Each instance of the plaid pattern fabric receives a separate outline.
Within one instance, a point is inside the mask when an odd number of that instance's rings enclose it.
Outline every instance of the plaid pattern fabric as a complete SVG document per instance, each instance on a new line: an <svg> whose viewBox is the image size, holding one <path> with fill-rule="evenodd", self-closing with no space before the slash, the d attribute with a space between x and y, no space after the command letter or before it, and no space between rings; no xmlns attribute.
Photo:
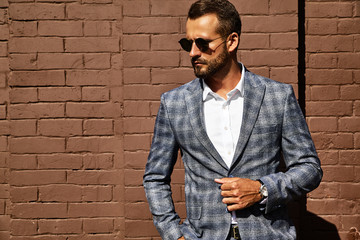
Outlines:
<svg viewBox="0 0 360 240"><path fill-rule="evenodd" d="M180 87L163 94L155 125L154 136L144 176L144 187L156 227L164 240L175 240L183 235L187 239L223 240L227 237L231 224L231 215L226 209L226 205L222 203L219 186L213 179L232 176L241 178L260 179L267 187L269 195L265 209L256 204L246 209L236 212L241 238L245 240L252 239L296 239L295 229L288 217L286 207L287 202L316 188L320 182L322 175L319 161L312 140L302 113L298 105L291 86L256 75L246 70L245 77L244 115L240 135L232 165L228 168L212 144L205 131L202 104L202 85L200 79L196 79ZM180 148L185 169L185 187L187 218L182 224L174 209L170 187L171 175ZM287 169L285 173L278 171L281 154L283 154Z"/></svg>

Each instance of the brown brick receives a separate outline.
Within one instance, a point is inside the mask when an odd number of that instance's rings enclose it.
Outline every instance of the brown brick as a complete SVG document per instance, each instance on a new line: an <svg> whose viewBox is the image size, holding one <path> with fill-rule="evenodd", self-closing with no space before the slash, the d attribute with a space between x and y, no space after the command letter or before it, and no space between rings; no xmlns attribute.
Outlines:
<svg viewBox="0 0 360 240"><path fill-rule="evenodd" d="M132 238L130 237L149 236L158 236L158 233L153 223L153 221L149 220L148 221L140 220L134 220L132 221L126 221L125 224L125 230L126 228L125 234L126 236ZM143 227L141 228L137 227L141 224Z"/></svg>
<svg viewBox="0 0 360 240"><path fill-rule="evenodd" d="M150 69L148 68L125 68L124 71L124 82L125 84L138 83L150 83Z"/></svg>
<svg viewBox="0 0 360 240"><path fill-rule="evenodd" d="M15 36L20 36L24 37L35 36L37 35L37 22L35 21L12 21L10 25L10 33L11 33Z"/></svg>
<svg viewBox="0 0 360 240"><path fill-rule="evenodd" d="M344 117L339 119L339 129L340 131L353 132L359 132L360 130L360 117Z"/></svg>
<svg viewBox="0 0 360 240"><path fill-rule="evenodd" d="M39 131L40 135L47 136L72 136L81 135L82 133L82 120L76 120L66 119L60 120L50 119L44 120L46 119L38 121Z"/></svg>
<svg viewBox="0 0 360 240"><path fill-rule="evenodd" d="M120 104L110 103L67 103L66 108L66 115L69 117L77 117L84 118L88 117L101 118L107 118L120 117Z"/></svg>
<svg viewBox="0 0 360 240"><path fill-rule="evenodd" d="M278 15L276 16L243 16L242 18L243 26L243 30L241 30L245 33L249 32L254 33L273 33L288 32L292 32L297 30L297 18L294 16Z"/></svg>
<svg viewBox="0 0 360 240"><path fill-rule="evenodd" d="M338 52L349 51L353 51L354 48L353 43L353 37L351 36L307 36L306 38L306 42L307 48L305 49L309 52Z"/></svg>
<svg viewBox="0 0 360 240"><path fill-rule="evenodd" d="M36 135L37 129L37 124L36 120L12 120L10 123L10 127L11 135L14 136L31 136Z"/></svg>
<svg viewBox="0 0 360 240"><path fill-rule="evenodd" d="M54 103L39 103L35 104L21 104L11 105L9 109L9 113L11 118L14 119L20 119L41 118L42 118L64 117L64 104Z"/></svg>
<svg viewBox="0 0 360 240"><path fill-rule="evenodd" d="M120 138L110 137L72 137L67 141L67 145L66 147L67 151L72 152L93 152L98 153L109 152L115 152L119 151L119 147L121 143L121 139Z"/></svg>
<svg viewBox="0 0 360 240"><path fill-rule="evenodd" d="M38 54L38 68L43 69L80 69L84 67L83 59L83 55L81 54L59 53L42 53Z"/></svg>
<svg viewBox="0 0 360 240"><path fill-rule="evenodd" d="M112 169L114 164L114 158L113 154L108 153L106 154L88 154L83 157L83 164L85 169Z"/></svg>
<svg viewBox="0 0 360 240"><path fill-rule="evenodd" d="M167 1L157 0L153 0L151 6L151 14L154 15L160 15L181 16L186 16L189 8L191 4L191 2L183 0L175 0L177 1L171 0Z"/></svg>
<svg viewBox="0 0 360 240"><path fill-rule="evenodd" d="M142 186L142 177L144 174L144 170L139 170L129 169L128 171L126 168L124 172L125 184L127 187Z"/></svg>
<svg viewBox="0 0 360 240"><path fill-rule="evenodd" d="M309 127L311 132L336 132L338 129L337 118L335 117L310 117L312 118L307 118Z"/></svg>
<svg viewBox="0 0 360 240"><path fill-rule="evenodd" d="M81 90L80 88L70 87L53 87L49 88L39 88L38 92L39 100L40 101L52 102L69 101L79 101L81 98Z"/></svg>
<svg viewBox="0 0 360 240"><path fill-rule="evenodd" d="M85 54L84 57L84 62L85 68L90 69L109 69L111 65L110 61L111 59L111 55L108 53L94 53L90 54Z"/></svg>
<svg viewBox="0 0 360 240"><path fill-rule="evenodd" d="M125 196L126 202L133 202L146 201L145 191L144 191L143 187L127 187L125 190Z"/></svg>
<svg viewBox="0 0 360 240"><path fill-rule="evenodd" d="M124 106L124 116L128 116L126 117L133 116L150 116L150 106L149 102L145 101L125 101Z"/></svg>
<svg viewBox="0 0 360 240"><path fill-rule="evenodd" d="M11 122L7 121L0 120L0 135L10 135L10 123Z"/></svg>
<svg viewBox="0 0 360 240"><path fill-rule="evenodd" d="M346 199L352 200L356 200L360 199L360 184L358 183L341 183L340 186L340 197Z"/></svg>
<svg viewBox="0 0 360 240"><path fill-rule="evenodd" d="M248 66L287 66L295 65L297 62L297 51L293 50L261 50L257 51L241 51L240 54L242 60L247 63Z"/></svg>
<svg viewBox="0 0 360 240"><path fill-rule="evenodd" d="M27 170L25 171L12 171L10 175L10 184L14 186L20 186L41 185L63 183L67 182L66 181L66 173L65 171L55 170L43 170L39 171L33 170Z"/></svg>
<svg viewBox="0 0 360 240"><path fill-rule="evenodd" d="M70 202L68 211L70 217L113 217L122 216L124 211L122 205L122 204L114 202L109 202L107 203L71 203Z"/></svg>
<svg viewBox="0 0 360 240"><path fill-rule="evenodd" d="M119 39L115 38L89 37L85 37L87 38L70 38L65 40L65 51L68 52L118 52L119 50Z"/></svg>
<svg viewBox="0 0 360 240"><path fill-rule="evenodd" d="M18 3L16 4L11 4L9 8L9 13L12 19L19 20L33 20L60 19L64 19L65 15L65 5L63 4L41 3Z"/></svg>
<svg viewBox="0 0 360 240"><path fill-rule="evenodd" d="M345 54L345 53L343 54L339 54L339 67L342 68L346 68L344 69L351 68L360 68L360 53L349 53Z"/></svg>
<svg viewBox="0 0 360 240"><path fill-rule="evenodd" d="M297 75L297 68L295 67L272 67L270 71L270 78L275 80L278 81L290 84L291 83L297 83L298 76Z"/></svg>
<svg viewBox="0 0 360 240"><path fill-rule="evenodd" d="M130 150L128 151L135 150L147 150L150 148L150 144L151 140L150 139L150 135L146 134L137 135L125 135L124 138L124 150Z"/></svg>
<svg viewBox="0 0 360 240"><path fill-rule="evenodd" d="M113 85L120 82L121 84L121 72L113 70L84 70L86 71L78 70L70 70L66 72L67 77L66 81L66 85L71 86L93 85L94 86Z"/></svg>
<svg viewBox="0 0 360 240"><path fill-rule="evenodd" d="M151 118L125 118L124 121L124 132L127 133L152 133L154 128L155 119Z"/></svg>
<svg viewBox="0 0 360 240"><path fill-rule="evenodd" d="M323 180L325 182L350 182L354 181L355 177L354 167L352 166L323 166L322 168L324 173Z"/></svg>
<svg viewBox="0 0 360 240"><path fill-rule="evenodd" d="M81 155L71 154L65 154L59 153L61 154L43 154L38 156L38 168L41 169L80 169L82 166L82 157Z"/></svg>
<svg viewBox="0 0 360 240"><path fill-rule="evenodd" d="M27 187L16 187L12 186L10 190L10 198L12 202L25 202L36 201L38 198L37 187L31 187L33 186Z"/></svg>
<svg viewBox="0 0 360 240"><path fill-rule="evenodd" d="M314 3L308 2L306 5L306 17L310 18L313 17L321 17L325 18L332 17L351 17L353 13L352 7L352 3L345 3L347 2L341 3Z"/></svg>
<svg viewBox="0 0 360 240"><path fill-rule="evenodd" d="M163 51L153 52L141 52L135 51L137 52L125 52L124 55L124 61L125 67L139 67L143 66L148 67L174 67L178 66L178 53L176 52Z"/></svg>
<svg viewBox="0 0 360 240"><path fill-rule="evenodd" d="M351 19L340 19L338 25L338 32L341 34L359 34L360 32L359 27L360 23L360 19L358 18L353 18Z"/></svg>
<svg viewBox="0 0 360 240"><path fill-rule="evenodd" d="M343 228L343 229L348 230L354 227L358 229L360 228L360 216L359 214L355 214L351 216L347 215L348 216L344 215L341 217Z"/></svg>
<svg viewBox="0 0 360 240"><path fill-rule="evenodd" d="M63 40L59 38L49 37L48 38L44 37L24 37L20 38L12 38L12 39L9 43L9 52L12 53L23 53L44 52L62 52L64 51L63 44Z"/></svg>
<svg viewBox="0 0 360 240"><path fill-rule="evenodd" d="M9 96L10 98L11 103L27 103L36 102L38 101L37 90L36 88L13 88L10 92Z"/></svg>
<svg viewBox="0 0 360 240"><path fill-rule="evenodd" d="M176 68L174 69L152 69L151 73L151 77L152 83L173 84L184 84L190 81L195 78L195 77L193 73L193 69L185 68Z"/></svg>
<svg viewBox="0 0 360 240"><path fill-rule="evenodd" d="M270 48L275 49L296 49L298 46L298 34L296 33L273 33L275 34L270 34Z"/></svg>
<svg viewBox="0 0 360 240"><path fill-rule="evenodd" d="M125 215L126 219L137 220L141 219L148 220L152 219L152 216L149 210L149 207L147 203L141 202L143 203L129 203L125 204Z"/></svg>
<svg viewBox="0 0 360 240"><path fill-rule="evenodd" d="M14 204L12 212L13 216L17 218L64 218L68 216L67 211L67 204L65 203L22 203L18 204Z"/></svg>
<svg viewBox="0 0 360 240"><path fill-rule="evenodd" d="M331 85L338 84L348 84L353 82L352 77L352 71L350 70L336 69L328 69L324 70L318 69L307 69L306 74L307 78L307 83L310 84L324 85L331 84Z"/></svg>
<svg viewBox="0 0 360 240"><path fill-rule="evenodd" d="M348 85L346 86L341 86L340 90L341 98L341 99L346 100L359 100L360 98L360 85Z"/></svg>
<svg viewBox="0 0 360 240"><path fill-rule="evenodd" d="M321 100L336 100L340 99L340 90L339 86L333 86L329 85L325 86L321 85L323 86L313 86L309 89L311 89L311 99L312 101Z"/></svg>
<svg viewBox="0 0 360 240"><path fill-rule="evenodd" d="M124 16L145 16L150 14L150 4L149 0L127 0L123 1L123 12Z"/></svg>
<svg viewBox="0 0 360 240"><path fill-rule="evenodd" d="M113 191L112 186L84 186L82 190L82 200L88 202L108 202L112 200L113 200Z"/></svg>
<svg viewBox="0 0 360 240"><path fill-rule="evenodd" d="M124 99L129 100L136 100L134 99L143 100L159 100L161 95L161 94L174 88L178 86L179 85L168 84L170 85L141 85L141 87L136 85L132 85L124 86Z"/></svg>
<svg viewBox="0 0 360 240"><path fill-rule="evenodd" d="M110 98L109 89L104 87L83 87L82 90L82 100L85 101L99 101L97 102L104 101L108 101Z"/></svg>
<svg viewBox="0 0 360 240"><path fill-rule="evenodd" d="M0 72L8 72L9 70L9 59L7 58L0 58Z"/></svg>
<svg viewBox="0 0 360 240"><path fill-rule="evenodd" d="M348 165L356 165L358 164L358 160L360 156L360 150L342 150L344 151L340 151L340 154L341 164Z"/></svg>
<svg viewBox="0 0 360 240"><path fill-rule="evenodd" d="M342 149L353 148L353 143L354 145L352 134L348 133L342 133L336 134L330 133L332 134L317 133L313 133L315 134L312 134L317 149Z"/></svg>
<svg viewBox="0 0 360 240"><path fill-rule="evenodd" d="M114 134L114 125L113 120L109 119L91 119L89 120L85 120L84 123L84 135L110 135Z"/></svg>
<svg viewBox="0 0 360 240"><path fill-rule="evenodd" d="M121 14L121 10L119 6L115 6L111 4L103 5L105 4L94 4L96 5L88 4L84 4L82 5L77 3L75 4L71 4L67 5L66 10L68 19L72 19L101 20L114 20L122 18Z"/></svg>
<svg viewBox="0 0 360 240"><path fill-rule="evenodd" d="M81 36L82 34L82 23L79 21L39 21L38 26L38 34L42 36Z"/></svg>
<svg viewBox="0 0 360 240"><path fill-rule="evenodd" d="M12 235L18 236L16 235L23 236L36 235L37 231L37 221L35 220L28 220L12 219L10 223L10 227Z"/></svg>
<svg viewBox="0 0 360 240"><path fill-rule="evenodd" d="M12 169L36 169L37 167L37 163L35 155L18 155L12 154L9 160L9 167Z"/></svg>
<svg viewBox="0 0 360 240"><path fill-rule="evenodd" d="M83 220L83 224L84 232L87 233L112 233L114 230L114 223L112 219L105 219L97 218L95 219L85 219Z"/></svg>
<svg viewBox="0 0 360 240"><path fill-rule="evenodd" d="M336 34L337 32L337 19L327 19L316 18L312 19L308 19L307 22L307 34L314 35L319 35Z"/></svg>
<svg viewBox="0 0 360 240"><path fill-rule="evenodd" d="M0 57L7 57L8 55L8 51L7 42L0 42Z"/></svg>
<svg viewBox="0 0 360 240"><path fill-rule="evenodd" d="M10 57L10 68L14 70L30 70L37 69L37 56L34 52L34 54L11 54Z"/></svg>
<svg viewBox="0 0 360 240"><path fill-rule="evenodd" d="M340 188L338 183L334 183L322 182L318 188L308 194L312 198L318 199L329 198L338 198L340 190L338 189Z"/></svg>
<svg viewBox="0 0 360 240"><path fill-rule="evenodd" d="M270 14L286 14L297 13L298 7L297 1L295 0L285 1L287 0L271 0L270 3Z"/></svg>
<svg viewBox="0 0 360 240"><path fill-rule="evenodd" d="M90 22L84 22L84 35L87 36L110 36L111 32L111 27L110 22L104 21L92 21Z"/></svg>
<svg viewBox="0 0 360 240"><path fill-rule="evenodd" d="M64 71L60 70L57 70L53 71L16 71L11 73L10 76L9 85L16 86L53 86L64 85L65 83L65 76Z"/></svg>
<svg viewBox="0 0 360 240"><path fill-rule="evenodd" d="M68 185L60 185L56 185L40 186L39 189L39 200L43 202L77 202L81 201L82 196L81 192L81 188L80 186Z"/></svg>
<svg viewBox="0 0 360 240"><path fill-rule="evenodd" d="M352 113L352 103L348 101L323 101L319 102L308 102L307 105L307 114L311 116L338 116L351 115Z"/></svg>
<svg viewBox="0 0 360 240"><path fill-rule="evenodd" d="M129 17L124 17L123 22L123 29L124 33L178 33L180 27L179 22L180 21L176 18L166 17L147 17L143 18Z"/></svg>
<svg viewBox="0 0 360 240"><path fill-rule="evenodd" d="M255 0L251 2L244 0L240 0L236 1L232 1L232 2L240 14L240 15L245 14L253 14L257 15L262 14L268 14L269 10L269 4L270 3L259 0Z"/></svg>
<svg viewBox="0 0 360 240"><path fill-rule="evenodd" d="M70 234L81 233L82 231L82 220L80 219L62 219L54 220L48 219L46 220L39 220L38 223L38 229L39 233L44 234Z"/></svg>
<svg viewBox="0 0 360 240"><path fill-rule="evenodd" d="M337 54L321 53L315 53L309 55L309 60L306 67L318 69L325 68L330 68L332 69L337 68Z"/></svg>
<svg viewBox="0 0 360 240"><path fill-rule="evenodd" d="M14 153L45 153L60 152L64 152L65 150L65 139L57 138L35 137L25 137L21 138L14 138L10 139L10 151Z"/></svg>
<svg viewBox="0 0 360 240"><path fill-rule="evenodd" d="M357 207L355 202L353 201L349 201L337 199L330 199L326 200L322 199L309 199L307 202L307 207L308 211L312 212L316 212L318 214L340 214L338 215L345 214L353 214L357 211Z"/></svg>
<svg viewBox="0 0 360 240"><path fill-rule="evenodd" d="M141 35L138 34L134 35L124 35L123 38L123 50L128 51L134 50L138 51L145 50L150 50L150 36L148 35ZM169 47L166 47L161 50L170 50Z"/></svg>

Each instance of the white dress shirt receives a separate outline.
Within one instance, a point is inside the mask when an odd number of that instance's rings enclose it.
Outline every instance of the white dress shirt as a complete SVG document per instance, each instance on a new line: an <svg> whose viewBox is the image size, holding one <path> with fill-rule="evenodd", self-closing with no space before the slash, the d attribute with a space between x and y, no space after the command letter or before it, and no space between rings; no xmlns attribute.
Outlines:
<svg viewBox="0 0 360 240"><path fill-rule="evenodd" d="M242 122L244 98L244 68L242 65L242 71L241 78L236 87L227 94L227 98L226 100L212 91L208 85L203 80L204 88L203 93L204 115L205 126L207 134L216 149L229 168L230 168L234 155L237 143L239 138Z"/></svg>
<svg viewBox="0 0 360 240"><path fill-rule="evenodd" d="M236 87L227 94L227 99L225 99L214 92L210 88L203 79L203 84L204 88L203 93L204 117L206 132L215 148L230 169L232 163L237 143L239 138L242 122L244 99L244 67L242 64L242 71L241 78ZM232 224L237 224L235 211L232 211Z"/></svg>

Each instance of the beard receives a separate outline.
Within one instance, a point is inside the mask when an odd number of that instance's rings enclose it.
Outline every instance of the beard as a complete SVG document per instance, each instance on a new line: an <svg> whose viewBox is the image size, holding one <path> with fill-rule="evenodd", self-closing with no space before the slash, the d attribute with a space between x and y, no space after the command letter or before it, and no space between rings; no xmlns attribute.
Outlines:
<svg viewBox="0 0 360 240"><path fill-rule="evenodd" d="M194 71L194 74L199 78L205 79L215 74L225 66L230 58L230 54L227 52L225 46L222 51L217 58L209 60L206 60L199 57L195 57L191 60ZM195 61L204 65L200 66L195 65Z"/></svg>

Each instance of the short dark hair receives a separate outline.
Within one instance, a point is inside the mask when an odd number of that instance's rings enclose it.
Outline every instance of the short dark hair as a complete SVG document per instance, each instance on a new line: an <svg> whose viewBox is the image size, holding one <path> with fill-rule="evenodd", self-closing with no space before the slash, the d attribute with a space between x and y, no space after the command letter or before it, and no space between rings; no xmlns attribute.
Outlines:
<svg viewBox="0 0 360 240"><path fill-rule="evenodd" d="M219 27L215 31L224 37L234 32L236 32L240 37L241 31L241 22L239 14L234 5L227 0L199 0L194 3L191 6L188 13L188 19L196 19L203 16L207 14L216 14L219 21Z"/></svg>

